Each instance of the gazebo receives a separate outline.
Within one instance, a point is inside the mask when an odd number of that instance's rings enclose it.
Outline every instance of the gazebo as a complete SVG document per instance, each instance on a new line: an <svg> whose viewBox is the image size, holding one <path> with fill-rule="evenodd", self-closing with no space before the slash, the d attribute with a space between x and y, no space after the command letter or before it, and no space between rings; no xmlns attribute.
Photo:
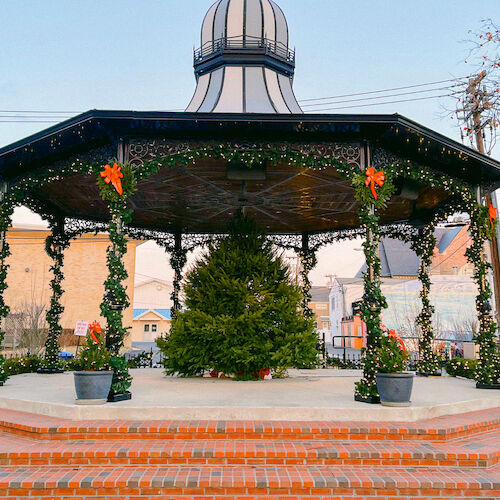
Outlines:
<svg viewBox="0 0 500 500"><path fill-rule="evenodd" d="M193 54L198 87L186 113L91 110L0 150L1 202L0 206L0 317L5 318L10 311L1 294L5 290L9 249L5 237L15 205L24 204L48 220L52 233L47 242L47 252L53 260L52 298L47 316L49 326L45 358L47 370L56 370L60 324L64 250L71 239L84 232L108 231L112 244L108 250L109 275L101 309L107 321L107 345L119 359L126 330L122 325L121 311L129 302L122 282L126 276L122 261L126 236L157 241L169 253L175 273L174 310L179 310L180 283L187 252L224 233L231 217L242 207L279 246L296 250L302 259L306 312L309 292L308 272L315 266L315 253L322 245L346 238L365 236L364 248L367 265L362 315L368 329L367 349L363 357L364 377L355 389L357 401L379 402L375 382L376 362L373 353L381 338L380 317L385 301L380 289L380 262L376 251L382 234L410 241L421 259L422 309L417 321L421 331L419 372L432 375L438 363L432 351L432 305L429 300L430 282L428 271L434 246L433 227L453 212L462 211L470 213L472 245L467 252L479 290L477 305L480 328L475 340L479 345L478 387L494 387L499 381L500 364L495 343L497 328L492 313L485 244L495 233L496 211L484 205L485 195L500 186L500 163L400 115L303 115L292 91L295 56L288 48L288 33L282 12L273 1L247 1L243 14L227 0L220 0L208 11L202 30L202 47ZM125 392L129 377L123 364L114 371ZM122 193L113 187L112 170L121 170Z"/></svg>

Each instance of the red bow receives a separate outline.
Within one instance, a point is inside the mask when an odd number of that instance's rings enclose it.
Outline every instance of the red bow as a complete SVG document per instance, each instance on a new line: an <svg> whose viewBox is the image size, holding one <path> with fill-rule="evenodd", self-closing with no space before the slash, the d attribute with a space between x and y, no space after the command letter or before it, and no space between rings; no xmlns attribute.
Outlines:
<svg viewBox="0 0 500 500"><path fill-rule="evenodd" d="M490 223L493 228L494 224L494 223L497 219L497 210L490 202L489 207L489 217Z"/></svg>
<svg viewBox="0 0 500 500"><path fill-rule="evenodd" d="M400 346L400 349L405 353L407 352L406 349L405 345L403 341L400 336L396 333L394 329L392 329L388 331L389 338L390 337L395 338L398 342Z"/></svg>
<svg viewBox="0 0 500 500"><path fill-rule="evenodd" d="M89 330L95 344L99 344L100 343L99 338L94 334L99 334L102 332L102 328L98 322L95 321L89 325Z"/></svg>
<svg viewBox="0 0 500 500"><path fill-rule="evenodd" d="M365 186L370 186L370 188L375 200L377 200L377 194L375 188L375 184L381 187L384 185L385 180L385 176L383 170L376 172L374 167L369 167L365 173L367 177L365 181Z"/></svg>
<svg viewBox="0 0 500 500"><path fill-rule="evenodd" d="M114 163L112 168L109 164L104 167L104 171L99 174L102 176L107 184L112 183L119 195L123 195L123 190L121 182L121 178L123 178L123 173L121 172L121 168L118 163Z"/></svg>

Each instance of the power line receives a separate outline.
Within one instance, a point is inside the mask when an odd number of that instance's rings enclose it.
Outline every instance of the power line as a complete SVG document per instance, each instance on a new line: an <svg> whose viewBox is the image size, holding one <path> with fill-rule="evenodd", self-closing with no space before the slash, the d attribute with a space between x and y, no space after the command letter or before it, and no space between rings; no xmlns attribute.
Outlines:
<svg viewBox="0 0 500 500"><path fill-rule="evenodd" d="M458 81L463 80L469 78L469 76L465 76L463 77L457 78L439 81L420 84L413 85L387 89L374 91L365 92L348 94L327 97L306 99L299 100L299 102L307 102L325 100L335 99L339 98L357 96L362 95L366 95L378 93L382 93L420 87L439 84L454 81Z"/></svg>
<svg viewBox="0 0 500 500"><path fill-rule="evenodd" d="M301 107L305 107L322 106L332 104L339 104L353 102L366 101L370 100L383 99L392 97L396 97L423 93L432 92L443 90L450 90L460 85L451 85L453 86L442 87L416 91L392 94L381 96L368 97L355 99L327 102L324 103L306 104Z"/></svg>
<svg viewBox="0 0 500 500"><path fill-rule="evenodd" d="M325 111L334 110L355 108L362 107L370 107L388 104L406 102L420 101L423 100L454 96L456 94L442 94L444 95L432 96L424 97L420 98L397 100L375 103L354 105L350 106L346 106L330 108L323 108L319 109L311 110L311 112Z"/></svg>

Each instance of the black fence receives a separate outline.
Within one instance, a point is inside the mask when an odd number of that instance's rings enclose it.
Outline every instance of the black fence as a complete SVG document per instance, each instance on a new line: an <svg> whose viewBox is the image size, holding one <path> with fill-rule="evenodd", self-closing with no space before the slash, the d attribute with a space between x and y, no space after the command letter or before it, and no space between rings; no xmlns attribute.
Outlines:
<svg viewBox="0 0 500 500"><path fill-rule="evenodd" d="M152 348L149 350L145 350L136 352L132 352L126 353L127 364L129 368L163 368L163 361L164 357L162 352L158 350L154 350Z"/></svg>

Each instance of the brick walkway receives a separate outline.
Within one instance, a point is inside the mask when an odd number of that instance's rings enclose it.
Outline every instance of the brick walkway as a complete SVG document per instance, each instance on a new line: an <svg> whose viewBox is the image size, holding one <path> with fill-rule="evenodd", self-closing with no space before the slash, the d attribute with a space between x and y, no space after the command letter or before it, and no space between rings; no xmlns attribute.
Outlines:
<svg viewBox="0 0 500 500"><path fill-rule="evenodd" d="M0 499L120 499L125 498L154 500L167 499L228 500L271 499L288 500L419 499L500 498L500 408L409 423L357 422L192 422L170 421L133 422L121 421L72 421L0 409Z"/></svg>

